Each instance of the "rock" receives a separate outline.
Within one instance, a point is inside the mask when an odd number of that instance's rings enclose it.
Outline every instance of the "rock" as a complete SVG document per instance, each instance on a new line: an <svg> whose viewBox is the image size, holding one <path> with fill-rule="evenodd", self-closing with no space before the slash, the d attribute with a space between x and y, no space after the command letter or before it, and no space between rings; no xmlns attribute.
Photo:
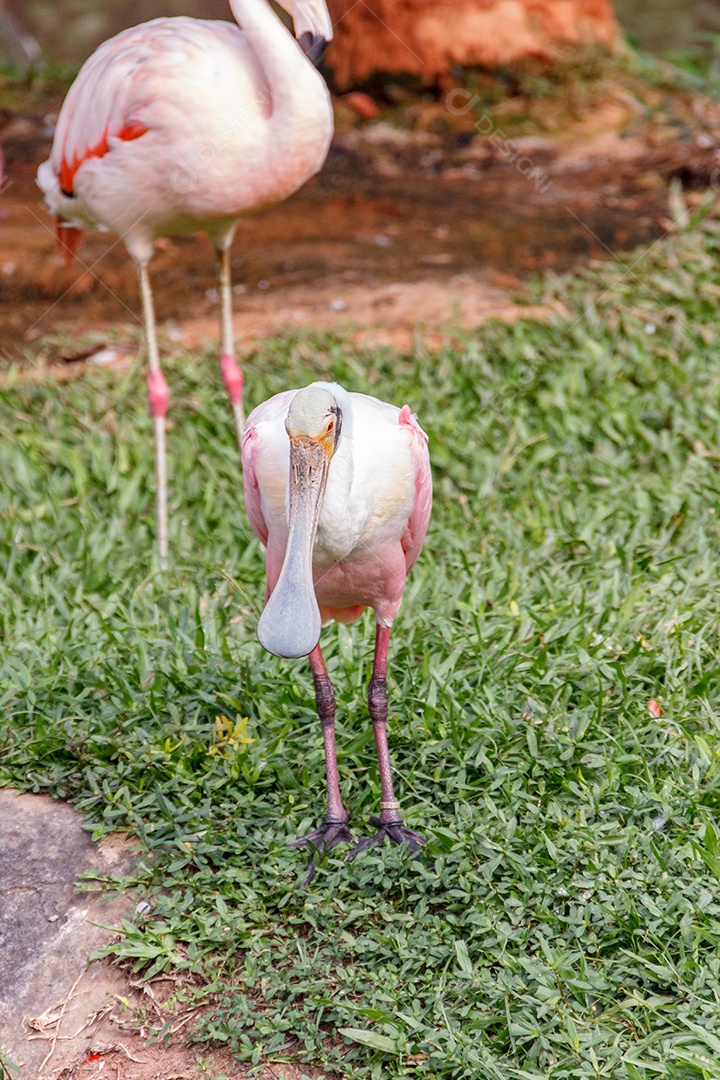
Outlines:
<svg viewBox="0 0 720 1080"><path fill-rule="evenodd" d="M610 0L363 0L328 0L336 35L327 53L327 63L333 70L338 91L361 85L376 72L418 75L424 83L433 83L447 75L454 66L497 66L515 63L531 57L552 58L563 45L598 45L613 48L620 39Z"/></svg>
<svg viewBox="0 0 720 1080"><path fill-rule="evenodd" d="M343 103L357 115L363 119L370 120L375 119L379 112L379 108L375 101L367 94L359 91L355 91L345 95L342 99Z"/></svg>
<svg viewBox="0 0 720 1080"><path fill-rule="evenodd" d="M0 789L0 1047L18 1067L17 1080L40 1080L59 1071L67 1052L82 1058L83 1047L91 1045L98 1028L91 1018L104 1014L106 1007L126 985L120 970L102 962L88 965L88 953L112 940L113 933L104 927L117 925L132 908L130 898L107 898L96 892L78 892L75 885L80 875L94 868L110 877L126 871L132 855L120 838L93 844L80 817L68 804L46 797ZM54 1047L52 1039L56 1031L62 1037ZM79 1038L66 1040L66 1036L79 1030ZM52 1047L55 1052L42 1067Z"/></svg>

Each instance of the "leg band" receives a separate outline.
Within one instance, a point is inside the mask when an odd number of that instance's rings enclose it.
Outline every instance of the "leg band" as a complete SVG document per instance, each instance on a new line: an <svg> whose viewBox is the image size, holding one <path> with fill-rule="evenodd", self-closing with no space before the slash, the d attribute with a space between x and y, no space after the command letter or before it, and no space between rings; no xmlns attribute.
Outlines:
<svg viewBox="0 0 720 1080"><path fill-rule="evenodd" d="M244 379L241 370L238 365L235 358L232 354L226 354L221 357L220 366L223 379L228 395L233 406L238 405L242 399L242 395Z"/></svg>
<svg viewBox="0 0 720 1080"><path fill-rule="evenodd" d="M166 416L168 408L170 395L169 388L163 374L160 370L149 370L147 373L147 379L148 397L152 416L156 418L161 418Z"/></svg>

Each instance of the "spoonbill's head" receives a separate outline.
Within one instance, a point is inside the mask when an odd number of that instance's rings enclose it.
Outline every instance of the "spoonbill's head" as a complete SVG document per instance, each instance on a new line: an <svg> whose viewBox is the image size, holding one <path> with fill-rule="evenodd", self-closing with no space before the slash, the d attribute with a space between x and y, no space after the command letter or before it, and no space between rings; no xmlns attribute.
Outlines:
<svg viewBox="0 0 720 1080"><path fill-rule="evenodd" d="M319 448L329 464L340 436L342 417L340 406L331 391L323 386L313 384L297 392L292 401L286 418L285 425L291 444L291 460L293 455L302 454L304 448L315 447Z"/></svg>
<svg viewBox="0 0 720 1080"><path fill-rule="evenodd" d="M306 56L315 64L319 61L327 45L333 38L333 27L325 0L278 0L292 18L296 38Z"/></svg>
<svg viewBox="0 0 720 1080"><path fill-rule="evenodd" d="M337 399L326 387L315 384L297 392L292 401L284 424L289 438L289 470L288 495L289 536L281 573L258 623L258 637L264 648L278 656L297 657L308 655L318 643L321 629L321 617L313 585L312 556L331 461L339 442L342 424L342 411Z"/></svg>

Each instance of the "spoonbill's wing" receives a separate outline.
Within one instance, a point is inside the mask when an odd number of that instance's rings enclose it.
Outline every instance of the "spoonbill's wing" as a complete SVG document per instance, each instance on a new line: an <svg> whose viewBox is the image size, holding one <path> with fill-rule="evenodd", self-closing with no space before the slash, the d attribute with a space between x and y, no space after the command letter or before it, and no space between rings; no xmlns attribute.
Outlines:
<svg viewBox="0 0 720 1080"><path fill-rule="evenodd" d="M415 471L415 479L416 499L409 518L407 529L402 539L402 546L405 553L407 572L411 569L419 556L428 529L432 504L432 480L428 448L428 438L407 404L401 409L398 420L400 425L408 430L411 436L411 450Z"/></svg>
<svg viewBox="0 0 720 1080"><path fill-rule="evenodd" d="M257 427L247 425L244 431L242 445L242 463L245 506L253 529L263 544L267 547L268 537L268 528L263 514L260 488L257 473L257 457L259 446Z"/></svg>

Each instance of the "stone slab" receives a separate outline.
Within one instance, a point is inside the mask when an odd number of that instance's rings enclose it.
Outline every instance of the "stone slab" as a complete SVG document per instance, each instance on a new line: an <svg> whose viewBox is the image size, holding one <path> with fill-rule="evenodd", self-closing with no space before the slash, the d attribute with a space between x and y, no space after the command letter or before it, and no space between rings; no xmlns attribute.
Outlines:
<svg viewBox="0 0 720 1080"><path fill-rule="evenodd" d="M132 860L128 847L119 837L93 844L80 816L70 805L49 797L18 793L11 789L0 789L0 1049L18 1067L17 1080L37 1080L57 1076L69 1051L75 1061L82 1060L82 1050L96 1042L108 1008L127 989L123 973L106 962L87 963L88 953L107 944L114 937L112 929L132 907L132 898L109 898L97 892L77 891L79 876L93 869L108 875L122 874ZM52 1048L51 1058L43 1065Z"/></svg>

